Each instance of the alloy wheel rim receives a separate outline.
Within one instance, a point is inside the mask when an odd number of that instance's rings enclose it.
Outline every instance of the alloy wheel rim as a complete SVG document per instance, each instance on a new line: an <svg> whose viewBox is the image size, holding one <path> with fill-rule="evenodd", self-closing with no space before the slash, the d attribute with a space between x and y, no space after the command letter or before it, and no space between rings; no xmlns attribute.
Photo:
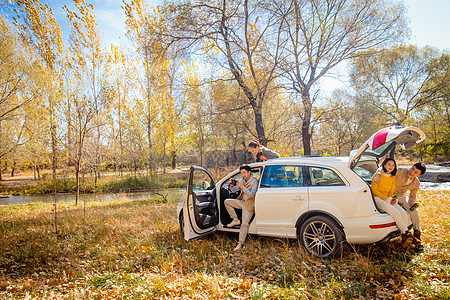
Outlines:
<svg viewBox="0 0 450 300"><path fill-rule="evenodd" d="M320 257L327 257L332 253L335 248L336 241L336 237L333 230L325 223L317 221L309 224L306 228L303 234L303 240L306 247L310 252Z"/></svg>

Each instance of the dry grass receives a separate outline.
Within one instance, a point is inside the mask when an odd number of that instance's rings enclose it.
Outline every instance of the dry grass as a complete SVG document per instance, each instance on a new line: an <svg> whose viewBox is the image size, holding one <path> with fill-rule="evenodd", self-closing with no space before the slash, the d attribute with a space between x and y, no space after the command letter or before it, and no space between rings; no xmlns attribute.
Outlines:
<svg viewBox="0 0 450 300"><path fill-rule="evenodd" d="M160 198L146 201L132 201L126 200L105 203L88 203L86 219L82 209L71 204L59 204L59 225L62 232L58 238L53 234L51 204L32 204L0 207L0 299L32 298L36 299L78 299L82 298L97 299L448 299L450 295L449 283L450 273L449 237L450 227L450 192L420 192L421 209L425 246L423 251L411 250L405 253L400 247L397 239L385 245L362 246L348 253L344 258L324 261L311 258L301 249L296 241L250 236L244 250L238 254L231 252L237 241L236 235L216 234L186 243L178 230L175 213L177 197L164 203Z"/></svg>

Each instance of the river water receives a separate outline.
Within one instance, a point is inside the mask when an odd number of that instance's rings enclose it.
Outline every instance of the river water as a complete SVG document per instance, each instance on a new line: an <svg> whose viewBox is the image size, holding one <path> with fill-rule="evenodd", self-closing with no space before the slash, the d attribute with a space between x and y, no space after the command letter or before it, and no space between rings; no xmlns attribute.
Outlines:
<svg viewBox="0 0 450 300"><path fill-rule="evenodd" d="M80 194L79 199L79 203L94 201L105 201L128 200L147 200L156 197L161 197L154 193L155 192L148 192L120 193L107 193L85 194ZM0 198L0 205L22 204L26 203L37 202L54 203L54 195L36 195L34 196L11 196L4 198ZM184 189L176 189L158 190L156 193L161 194L169 198L180 198L184 191ZM57 194L55 199L59 202L75 202L75 194Z"/></svg>
<svg viewBox="0 0 450 300"><path fill-rule="evenodd" d="M450 190L450 182L437 183L431 182L421 182L420 187L421 189L426 190Z"/></svg>
<svg viewBox="0 0 450 300"><path fill-rule="evenodd" d="M86 194L80 194L79 203L83 203L86 199L87 202L92 201L105 201L128 200L146 200L158 196L156 193L146 191L148 192L122 193L108 193ZM54 203L54 195L36 195L34 196L11 196L4 198L0 198L0 205L22 204L26 203L39 202ZM450 182L439 183L425 182L421 182L421 189L426 190L450 190ZM176 189L170 189L157 191L157 193L167 196L168 198L177 199L182 196L185 190L178 188ZM75 202L75 194L57 194L55 199L59 202Z"/></svg>

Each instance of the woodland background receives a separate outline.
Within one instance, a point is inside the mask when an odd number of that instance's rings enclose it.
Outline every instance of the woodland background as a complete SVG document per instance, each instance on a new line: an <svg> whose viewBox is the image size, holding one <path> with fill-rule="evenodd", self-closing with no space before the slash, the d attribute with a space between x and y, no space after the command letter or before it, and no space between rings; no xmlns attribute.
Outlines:
<svg viewBox="0 0 450 300"><path fill-rule="evenodd" d="M127 43L104 45L96 19L95 7L83 0L74 0L74 9L64 6L71 35L64 37L50 7L36 0L2 1L6 15L0 15L0 180L5 173L12 176L19 170L32 170L36 179L40 179L42 169L53 169L53 179L62 172L77 177L89 173L98 178L105 171L153 174L158 170L192 164L214 167L237 164L247 160L246 150L249 141L256 139L285 156L300 155L347 155L378 129L391 125L416 126L425 131L428 139L412 152L408 152L409 158L431 162L448 160L450 137L450 53L431 47L419 48L408 43L409 32L405 6L402 1L336 0L325 1L277 0L168 1L154 9L141 0L124 1L122 8L126 17ZM329 77L340 79L344 84L336 90L326 84Z"/></svg>

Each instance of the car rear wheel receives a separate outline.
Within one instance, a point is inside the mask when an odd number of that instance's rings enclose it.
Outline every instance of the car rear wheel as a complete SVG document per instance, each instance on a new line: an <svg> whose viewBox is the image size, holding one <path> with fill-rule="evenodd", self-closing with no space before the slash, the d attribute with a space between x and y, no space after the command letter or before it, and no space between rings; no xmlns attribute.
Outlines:
<svg viewBox="0 0 450 300"><path fill-rule="evenodd" d="M343 253L344 235L341 228L331 218L324 216L315 216L306 220L301 227L298 236L300 242L310 254L320 258L340 257Z"/></svg>

